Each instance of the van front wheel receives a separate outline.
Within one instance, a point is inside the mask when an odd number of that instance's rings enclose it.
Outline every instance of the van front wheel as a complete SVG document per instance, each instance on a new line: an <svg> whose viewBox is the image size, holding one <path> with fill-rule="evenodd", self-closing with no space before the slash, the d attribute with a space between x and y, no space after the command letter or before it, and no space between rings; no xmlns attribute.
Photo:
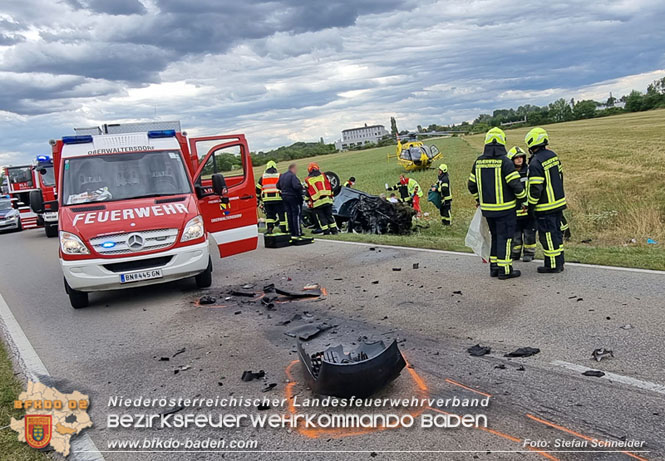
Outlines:
<svg viewBox="0 0 665 461"><path fill-rule="evenodd" d="M44 228L47 237L50 238L58 236L58 226L56 225L50 225L46 224Z"/></svg>
<svg viewBox="0 0 665 461"><path fill-rule="evenodd" d="M89 300L88 293L76 290L71 288L65 279L65 289L69 297L71 306L75 309L86 308L89 304Z"/></svg>
<svg viewBox="0 0 665 461"><path fill-rule="evenodd" d="M207 288L211 286L212 282L212 263L210 258L208 266L204 271L197 275L195 277L196 284L198 288Z"/></svg>

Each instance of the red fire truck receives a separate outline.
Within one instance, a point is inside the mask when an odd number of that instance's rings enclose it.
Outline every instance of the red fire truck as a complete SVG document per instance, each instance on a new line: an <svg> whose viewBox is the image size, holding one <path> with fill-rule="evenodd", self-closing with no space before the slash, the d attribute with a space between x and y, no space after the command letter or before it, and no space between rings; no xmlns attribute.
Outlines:
<svg viewBox="0 0 665 461"><path fill-rule="evenodd" d="M255 188L250 152L243 134L189 138L180 129L180 122L155 122L104 126L100 128L76 130L76 136L67 136L51 143L59 198L51 205L58 210L60 248L59 255L66 291L74 308L88 306L88 292L111 290L153 284L194 277L199 287L209 287L212 281L212 263L210 258L208 236L212 236L222 257L256 249L258 240Z"/></svg>
<svg viewBox="0 0 665 461"><path fill-rule="evenodd" d="M37 225L44 226L45 232L47 237L56 237L58 234L58 225L57 212L54 207L56 198L55 176L52 157L45 155L41 155L37 157L33 167L33 176L39 188L30 192L29 199L31 210L37 214Z"/></svg>
<svg viewBox="0 0 665 461"><path fill-rule="evenodd" d="M18 230L34 228L39 227L37 222L38 216L31 209L29 200L31 191L37 190L39 182L35 177L32 165L22 165L20 166L12 166L4 167L4 173L7 181L6 185L7 189L6 193L10 196L15 208L19 210L20 214L20 221Z"/></svg>

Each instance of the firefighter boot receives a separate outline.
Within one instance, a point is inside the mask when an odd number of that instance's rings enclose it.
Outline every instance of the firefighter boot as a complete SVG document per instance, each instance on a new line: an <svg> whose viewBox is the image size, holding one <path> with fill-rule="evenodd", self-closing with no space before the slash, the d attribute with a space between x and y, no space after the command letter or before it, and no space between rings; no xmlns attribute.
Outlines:
<svg viewBox="0 0 665 461"><path fill-rule="evenodd" d="M490 263L490 276L493 277L498 277L499 273L499 268L497 264L498 263Z"/></svg>
<svg viewBox="0 0 665 461"><path fill-rule="evenodd" d="M557 266L554 268L544 266L540 266L536 269L538 273L559 273L563 271L563 266Z"/></svg>
<svg viewBox="0 0 665 461"><path fill-rule="evenodd" d="M525 252L523 256L523 262L530 262L532 261L534 257L532 254L528 253Z"/></svg>
<svg viewBox="0 0 665 461"><path fill-rule="evenodd" d="M510 268L510 271L507 273L503 273L499 272L498 276L499 280L505 280L513 278L516 278L521 276L521 271Z"/></svg>

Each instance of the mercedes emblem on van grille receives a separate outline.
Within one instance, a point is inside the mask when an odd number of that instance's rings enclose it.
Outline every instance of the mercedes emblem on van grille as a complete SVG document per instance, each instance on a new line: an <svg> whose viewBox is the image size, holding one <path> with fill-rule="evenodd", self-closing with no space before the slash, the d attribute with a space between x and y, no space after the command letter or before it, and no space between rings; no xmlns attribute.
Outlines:
<svg viewBox="0 0 665 461"><path fill-rule="evenodd" d="M127 244L130 250L135 251L140 251L144 246L144 238L140 235L135 233L128 236L127 240Z"/></svg>

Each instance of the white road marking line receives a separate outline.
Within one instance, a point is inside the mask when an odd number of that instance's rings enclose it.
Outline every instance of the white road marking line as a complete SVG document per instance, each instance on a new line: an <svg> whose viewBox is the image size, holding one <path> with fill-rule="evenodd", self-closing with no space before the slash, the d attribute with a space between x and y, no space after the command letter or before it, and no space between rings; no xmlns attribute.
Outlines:
<svg viewBox="0 0 665 461"><path fill-rule="evenodd" d="M665 386L660 384L644 381L638 379L616 374L614 373L604 371L605 375L601 377L607 379L636 387L641 389L659 393L661 394L665 394ZM551 364L582 373L589 370L597 370L592 368L558 360L550 362Z"/></svg>
<svg viewBox="0 0 665 461"><path fill-rule="evenodd" d="M44 364L38 355L22 329L2 295L0 293L0 321L4 326L7 338L11 341L13 348L22 364L24 369L28 375L29 379L40 382L47 381L50 376ZM86 431L72 440L69 460L82 461L103 461L104 458Z"/></svg>
<svg viewBox="0 0 665 461"><path fill-rule="evenodd" d="M383 248L399 250L406 250L442 254L480 258L473 253L423 248L401 246L360 242L345 241L329 239L315 239L320 242L330 242L344 244ZM566 266L587 267L587 268L602 269L640 273L654 274L659 275L665 275L665 271L647 269L611 266L582 263L566 262Z"/></svg>

